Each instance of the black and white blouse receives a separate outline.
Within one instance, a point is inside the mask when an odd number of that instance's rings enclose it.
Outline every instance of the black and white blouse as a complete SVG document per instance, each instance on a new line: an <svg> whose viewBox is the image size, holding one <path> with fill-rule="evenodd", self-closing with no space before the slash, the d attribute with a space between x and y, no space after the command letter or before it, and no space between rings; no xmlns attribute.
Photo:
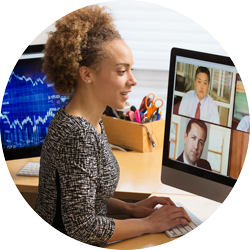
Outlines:
<svg viewBox="0 0 250 250"><path fill-rule="evenodd" d="M114 232L115 226L113 219L106 216L107 212L106 206L110 197L112 197L117 186L119 178L119 167L108 143L103 124L100 119L102 134L98 133L94 127L84 118L72 116L65 112L65 108L61 108L56 114L50 123L49 129L42 150L39 177L39 186L35 210L46 222L73 238L86 243L94 245L100 245L104 244L110 239Z"/></svg>

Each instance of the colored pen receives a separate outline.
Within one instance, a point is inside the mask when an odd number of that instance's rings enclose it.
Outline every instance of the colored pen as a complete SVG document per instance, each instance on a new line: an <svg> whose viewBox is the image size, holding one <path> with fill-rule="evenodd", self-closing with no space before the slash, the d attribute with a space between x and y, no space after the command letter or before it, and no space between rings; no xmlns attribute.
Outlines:
<svg viewBox="0 0 250 250"><path fill-rule="evenodd" d="M160 111L160 118L158 119L161 119L162 115L162 111Z"/></svg>
<svg viewBox="0 0 250 250"><path fill-rule="evenodd" d="M139 110L135 110L135 113L134 111L136 122L141 123L141 118L140 111Z"/></svg>
<svg viewBox="0 0 250 250"><path fill-rule="evenodd" d="M130 120L133 122L135 118L134 113L135 112L131 111L129 113Z"/></svg>

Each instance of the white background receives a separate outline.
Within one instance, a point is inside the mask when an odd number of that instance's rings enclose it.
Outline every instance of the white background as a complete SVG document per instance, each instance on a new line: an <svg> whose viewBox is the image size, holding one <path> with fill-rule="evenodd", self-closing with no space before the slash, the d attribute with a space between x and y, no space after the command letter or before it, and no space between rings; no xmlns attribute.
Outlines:
<svg viewBox="0 0 250 250"><path fill-rule="evenodd" d="M248 75L250 54L249 45L249 26L250 22L248 1L212 0L208 1L192 0L146 1L173 9L190 18L207 30L210 34L216 38L234 62L242 78L247 93L249 93L249 79ZM2 98L7 81L14 66L25 48L47 27L62 16L74 10L101 1L62 1L54 0L46 1L17 0L1 2L1 58L0 62L1 76L0 94ZM1 152L0 181L0 195L1 199L0 214L1 236L0 247L4 249L40 249L49 248L71 249L94 248L66 237L43 222L22 198L14 184L7 169L2 153ZM249 214L249 164L249 153L238 181L230 195L215 214L208 219L203 225L192 233L175 241L156 247L156 249L174 248L179 249L185 247L195 249L246 249L250 246L248 242L250 221Z"/></svg>

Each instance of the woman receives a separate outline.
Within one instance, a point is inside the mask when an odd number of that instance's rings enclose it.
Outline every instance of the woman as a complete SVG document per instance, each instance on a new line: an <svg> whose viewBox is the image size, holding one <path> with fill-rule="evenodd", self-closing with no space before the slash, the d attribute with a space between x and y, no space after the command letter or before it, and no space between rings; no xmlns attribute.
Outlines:
<svg viewBox="0 0 250 250"><path fill-rule="evenodd" d="M190 219L184 210L175 206L169 198L154 197L132 204L112 198L119 179L119 166L109 146L102 121L100 119L107 105L115 109L123 109L129 93L137 83L132 73L133 57L129 48L121 38L119 33L115 28L111 14L96 5L86 7L71 13L56 22L56 31L51 33L45 47L45 52L43 69L49 82L53 82L56 91L61 94L73 94L72 102L58 111L51 122L43 147L41 157L39 179L39 188L35 211L46 221L62 232L80 241L95 245L100 245L110 242L125 239L146 233L153 233L162 232L179 224L187 224ZM128 214L136 219L119 220L108 218L106 214ZM165 205L158 210L153 208L158 204Z"/></svg>

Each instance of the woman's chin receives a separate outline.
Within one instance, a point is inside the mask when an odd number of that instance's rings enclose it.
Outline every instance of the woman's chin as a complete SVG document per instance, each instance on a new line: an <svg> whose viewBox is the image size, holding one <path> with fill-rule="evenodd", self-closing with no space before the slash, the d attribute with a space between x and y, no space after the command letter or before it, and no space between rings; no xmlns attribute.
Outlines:
<svg viewBox="0 0 250 250"><path fill-rule="evenodd" d="M126 102L122 103L110 106L111 108L117 110L124 109L126 104Z"/></svg>

